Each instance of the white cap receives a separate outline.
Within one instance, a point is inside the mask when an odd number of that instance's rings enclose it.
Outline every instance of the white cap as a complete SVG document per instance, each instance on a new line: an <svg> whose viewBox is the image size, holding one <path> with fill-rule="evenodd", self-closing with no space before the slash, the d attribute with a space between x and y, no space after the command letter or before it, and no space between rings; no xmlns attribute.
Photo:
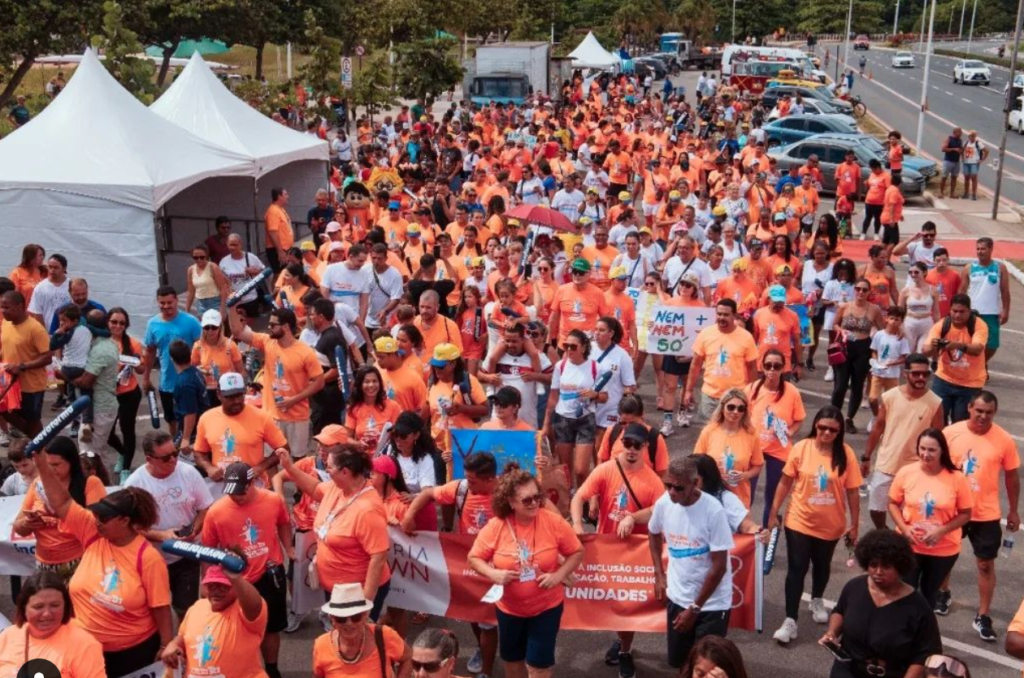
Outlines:
<svg viewBox="0 0 1024 678"><path fill-rule="evenodd" d="M341 224L336 221L332 221L327 224L325 228L326 233L338 232L342 230Z"/></svg>
<svg viewBox="0 0 1024 678"><path fill-rule="evenodd" d="M201 320L201 327L219 327L223 324L223 319L219 311L211 309L203 313Z"/></svg>
<svg viewBox="0 0 1024 678"><path fill-rule="evenodd" d="M218 385L221 396L234 395L245 392L246 388L245 381L241 374L233 372L229 372L220 376Z"/></svg>

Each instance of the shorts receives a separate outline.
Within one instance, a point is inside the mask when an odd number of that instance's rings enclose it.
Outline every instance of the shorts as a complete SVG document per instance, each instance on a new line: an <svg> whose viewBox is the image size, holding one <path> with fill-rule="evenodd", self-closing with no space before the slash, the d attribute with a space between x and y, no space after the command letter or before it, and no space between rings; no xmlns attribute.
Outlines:
<svg viewBox="0 0 1024 678"><path fill-rule="evenodd" d="M884 245L898 245L900 241L899 223L891 225L887 225L883 224L881 239L881 243Z"/></svg>
<svg viewBox="0 0 1024 678"><path fill-rule="evenodd" d="M287 577L286 573L282 574L280 588L275 584L274 579L270 572L268 564L268 569L254 585L262 598L266 601L268 613L266 633L279 633L287 627L288 610L287 605L287 587L286 583Z"/></svg>
<svg viewBox="0 0 1024 678"><path fill-rule="evenodd" d="M172 598L172 608L182 613L187 610L199 599L200 577L200 565L199 561L183 558L168 566L169 580Z"/></svg>
<svg viewBox="0 0 1024 678"><path fill-rule="evenodd" d="M308 454L310 442L310 421L289 421L275 420L275 423L285 436L288 442L291 455L294 458L301 458Z"/></svg>
<svg viewBox="0 0 1024 678"><path fill-rule="evenodd" d="M963 536L969 539L976 558L980 560L993 560L997 557L1002 541L1002 533L1000 520L993 520L989 521L969 521L962 529Z"/></svg>
<svg viewBox="0 0 1024 678"><path fill-rule="evenodd" d="M619 183L610 183L607 189L606 196L610 198L613 197L617 200L620 193L624 191L628 191L628 187L627 184Z"/></svg>
<svg viewBox="0 0 1024 678"><path fill-rule="evenodd" d="M646 217L652 217L656 215L660 206L658 203L653 204L649 204L645 202L642 205L643 215Z"/></svg>
<svg viewBox="0 0 1024 678"><path fill-rule="evenodd" d="M45 391L29 393L23 391L21 395L21 406L15 413L27 422L37 422L41 421Z"/></svg>
<svg viewBox="0 0 1024 678"><path fill-rule="evenodd" d="M942 173L944 177L952 176L957 177L960 172L960 165L959 161L953 161L943 160Z"/></svg>
<svg viewBox="0 0 1024 678"><path fill-rule="evenodd" d="M669 355L664 355L662 359L662 372L669 375L676 376L686 376L689 374L691 362L690 360L684 361L680 360L677 356Z"/></svg>
<svg viewBox="0 0 1024 678"><path fill-rule="evenodd" d="M596 434L596 417L594 412L579 418L569 418L554 412L552 416L552 426L556 444L587 445L594 445Z"/></svg>
<svg viewBox="0 0 1024 678"><path fill-rule="evenodd" d="M1000 330L1001 326L999 321L1000 319L998 314L986 314L979 317L986 323L988 330L988 339L986 345L986 349L994 350L1000 348Z"/></svg>
<svg viewBox="0 0 1024 678"><path fill-rule="evenodd" d="M700 396L700 400L698 408L698 413L701 418L706 421L710 421L720 401L720 398L714 398L702 392Z"/></svg>
<svg viewBox="0 0 1024 678"><path fill-rule="evenodd" d="M883 393L899 385L899 378L880 377L872 374L870 378L870 383L868 396L870 400L879 400Z"/></svg>
<svg viewBox="0 0 1024 678"><path fill-rule="evenodd" d="M964 176L974 176L978 175L980 166L979 163L968 163L964 162L962 166Z"/></svg>
<svg viewBox="0 0 1024 678"><path fill-rule="evenodd" d="M177 420L174 404L173 392L162 391L159 391L160 403L163 413L164 421L170 425L176 422Z"/></svg>
<svg viewBox="0 0 1024 678"><path fill-rule="evenodd" d="M869 511L876 512L887 512L889 501L889 493L894 477L895 476L875 470L872 473L868 482L869 502Z"/></svg>
<svg viewBox="0 0 1024 678"><path fill-rule="evenodd" d="M503 662L520 662L525 661L528 666L540 669L551 668L555 663L555 646L564 607L563 603L532 617L520 617L508 614L499 609L496 610L499 646L499 655Z"/></svg>
<svg viewBox="0 0 1024 678"><path fill-rule="evenodd" d="M703 611L698 614L693 628L685 634L677 631L672 627L672 621L685 609L670 600L667 607L667 662L671 668L677 669L681 668L688 658L693 647L699 639L708 636L726 637L727 633L730 611Z"/></svg>

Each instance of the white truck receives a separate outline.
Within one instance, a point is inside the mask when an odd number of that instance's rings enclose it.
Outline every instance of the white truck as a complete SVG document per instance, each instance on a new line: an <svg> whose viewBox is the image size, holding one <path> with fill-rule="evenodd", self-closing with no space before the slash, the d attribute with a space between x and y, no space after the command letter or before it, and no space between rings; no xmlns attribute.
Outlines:
<svg viewBox="0 0 1024 678"><path fill-rule="evenodd" d="M548 42L506 42L477 46L475 58L466 64L464 84L464 96L476 104L486 105L492 102L521 105L532 92L549 94L549 66L550 46Z"/></svg>

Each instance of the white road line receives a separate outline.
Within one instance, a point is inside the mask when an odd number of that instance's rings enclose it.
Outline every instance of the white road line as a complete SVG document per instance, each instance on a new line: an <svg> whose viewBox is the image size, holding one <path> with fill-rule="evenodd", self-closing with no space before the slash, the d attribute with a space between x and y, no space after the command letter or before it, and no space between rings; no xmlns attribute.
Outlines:
<svg viewBox="0 0 1024 678"><path fill-rule="evenodd" d="M1002 327L1000 331L1003 332L1011 333L1013 334L1024 335L1024 331L1009 328L1003 327Z"/></svg>
<svg viewBox="0 0 1024 678"><path fill-rule="evenodd" d="M959 641L943 636L941 640L944 648L952 648L960 652L969 654L989 661L1002 666L1019 671L1024 667L1024 663L1003 655ZM836 604L835 602L827 599L822 599L827 608L833 608ZM801 598L805 602L810 602L811 598L808 593L804 593Z"/></svg>
<svg viewBox="0 0 1024 678"><path fill-rule="evenodd" d="M986 106L981 106L982 109L989 112L993 112L993 109L990 108Z"/></svg>
<svg viewBox="0 0 1024 678"><path fill-rule="evenodd" d="M1004 378L1020 380L1024 380L1024 376L1002 372L997 371L989 370L990 375Z"/></svg>
<svg viewBox="0 0 1024 678"><path fill-rule="evenodd" d="M941 89L938 86L934 85L932 85L933 89L937 90Z"/></svg>
<svg viewBox="0 0 1024 678"><path fill-rule="evenodd" d="M946 92L945 90L945 94L949 96L953 96L953 93L947 90Z"/></svg>
<svg viewBox="0 0 1024 678"><path fill-rule="evenodd" d="M964 97L961 97L961 100L965 102L970 103L970 100Z"/></svg>

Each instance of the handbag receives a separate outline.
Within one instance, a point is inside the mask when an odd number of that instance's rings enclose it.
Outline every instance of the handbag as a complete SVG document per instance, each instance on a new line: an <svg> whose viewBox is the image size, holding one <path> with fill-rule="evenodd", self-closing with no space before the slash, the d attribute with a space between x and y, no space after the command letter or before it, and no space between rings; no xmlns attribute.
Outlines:
<svg viewBox="0 0 1024 678"><path fill-rule="evenodd" d="M847 359L847 349L846 336L844 332L839 332L835 341L829 343L827 350L827 360L829 365L835 367L846 363Z"/></svg>

